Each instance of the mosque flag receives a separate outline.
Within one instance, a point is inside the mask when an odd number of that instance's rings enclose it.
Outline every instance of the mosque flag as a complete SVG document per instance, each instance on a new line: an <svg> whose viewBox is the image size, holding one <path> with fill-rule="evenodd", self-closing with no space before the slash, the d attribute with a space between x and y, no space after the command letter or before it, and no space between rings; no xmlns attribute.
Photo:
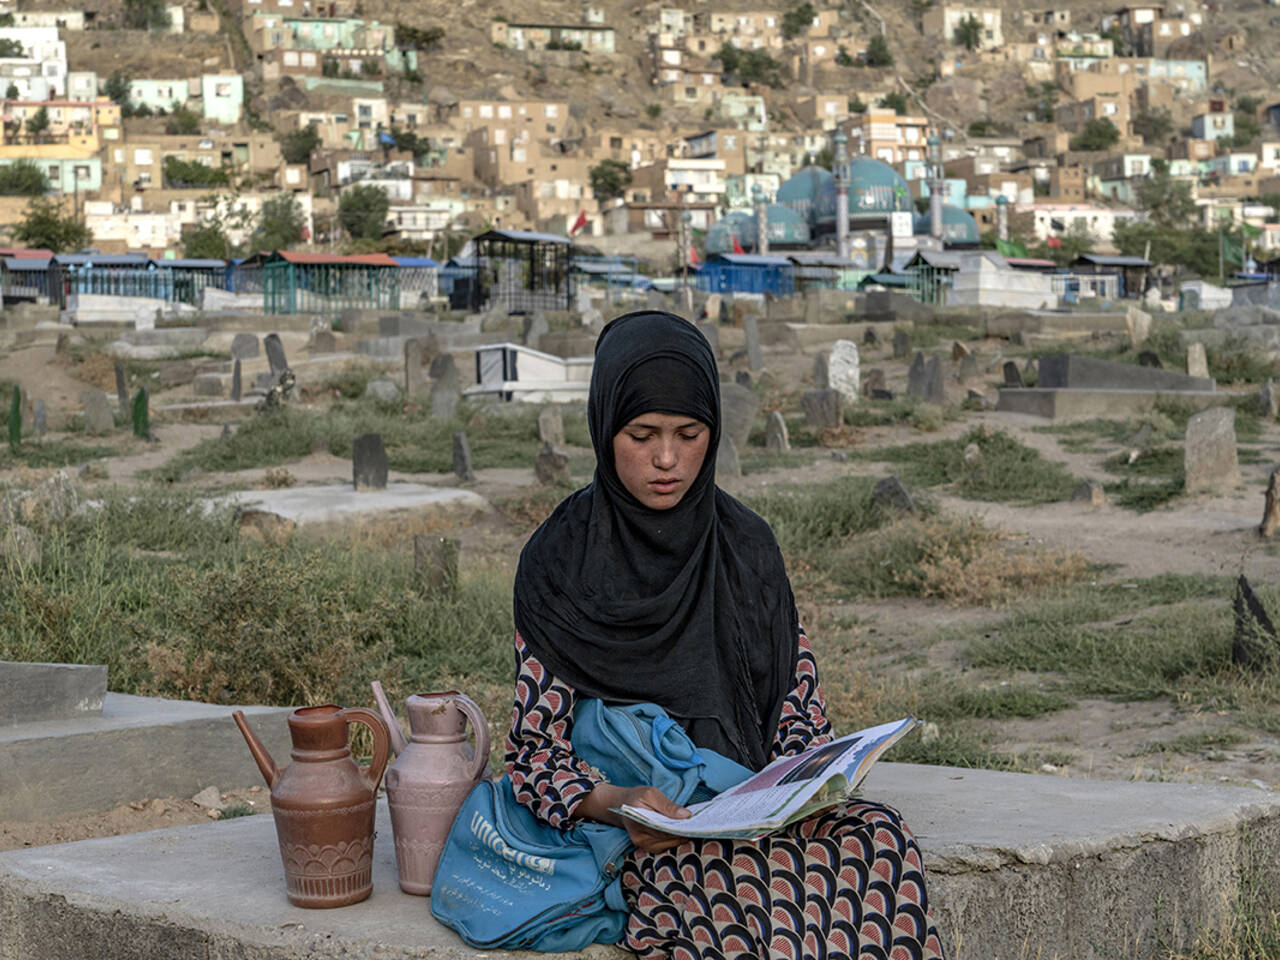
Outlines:
<svg viewBox="0 0 1280 960"><path fill-rule="evenodd" d="M579 214L570 231L570 236L574 235L587 224L587 217L584 209Z"/></svg>
<svg viewBox="0 0 1280 960"><path fill-rule="evenodd" d="M696 249L691 243L689 249L689 265L695 267L700 266L701 262Z"/></svg>
<svg viewBox="0 0 1280 960"><path fill-rule="evenodd" d="M733 239L733 252L736 254L744 254L745 252L738 239L735 235L732 239Z"/></svg>

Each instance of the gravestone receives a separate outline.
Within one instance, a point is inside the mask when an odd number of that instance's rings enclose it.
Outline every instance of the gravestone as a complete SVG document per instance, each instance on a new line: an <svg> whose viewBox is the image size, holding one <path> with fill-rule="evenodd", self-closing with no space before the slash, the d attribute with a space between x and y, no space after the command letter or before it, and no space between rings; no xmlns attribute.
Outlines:
<svg viewBox="0 0 1280 960"><path fill-rule="evenodd" d="M753 391L736 383L724 383L721 387L722 433L730 437L739 451L745 449L759 407L759 399Z"/></svg>
<svg viewBox="0 0 1280 960"><path fill-rule="evenodd" d="M579 286L576 291L576 309L579 314L584 314L592 309L592 303L590 293L586 286Z"/></svg>
<svg viewBox="0 0 1280 960"><path fill-rule="evenodd" d="M980 376L980 371L977 359L972 353L967 353L961 361L958 373L958 378L962 381L968 380Z"/></svg>
<svg viewBox="0 0 1280 960"><path fill-rule="evenodd" d="M1092 480L1083 480L1075 489L1071 497L1071 502L1086 503L1095 507L1105 505L1106 501L1105 493L1102 484Z"/></svg>
<svg viewBox="0 0 1280 960"><path fill-rule="evenodd" d="M727 435L722 433L716 454L716 472L719 477L741 478L742 474L742 469L737 447L732 439Z"/></svg>
<svg viewBox="0 0 1280 960"><path fill-rule="evenodd" d="M697 328L704 336L711 348L712 353L714 357L719 357L719 335L717 325L713 322L697 324Z"/></svg>
<svg viewBox="0 0 1280 960"><path fill-rule="evenodd" d="M149 420L149 391L144 387L139 390L132 403L132 428L135 436L142 439L151 439Z"/></svg>
<svg viewBox="0 0 1280 960"><path fill-rule="evenodd" d="M951 352L951 358L953 362L961 362L967 357L972 356L972 350L959 341L953 341Z"/></svg>
<svg viewBox="0 0 1280 960"><path fill-rule="evenodd" d="M1271 378L1268 378L1256 398L1258 415L1265 419L1275 419L1280 408L1280 394Z"/></svg>
<svg viewBox="0 0 1280 960"><path fill-rule="evenodd" d="M877 390L882 391L887 388L886 376L884 370L880 368L871 368L863 378L862 385L862 392L864 396L872 397Z"/></svg>
<svg viewBox="0 0 1280 960"><path fill-rule="evenodd" d="M414 547L414 567L415 575L424 595L453 593L457 586L460 548L460 540L432 535L415 535L413 539Z"/></svg>
<svg viewBox="0 0 1280 960"><path fill-rule="evenodd" d="M256 358L260 353L259 337L252 333L242 332L234 335L230 348L231 355L234 359L241 360Z"/></svg>
<svg viewBox="0 0 1280 960"><path fill-rule="evenodd" d="M722 312L724 303L723 296L719 293L710 293L705 302L703 308L703 316L712 323L718 323Z"/></svg>
<svg viewBox="0 0 1280 960"><path fill-rule="evenodd" d="M65 332L60 332L56 338L55 347L55 356L60 356L64 355L68 352L70 344L70 335Z"/></svg>
<svg viewBox="0 0 1280 960"><path fill-rule="evenodd" d="M432 361L430 368L431 386L430 399L431 415L434 419L445 420L452 418L456 413L461 397L461 390L458 371L452 355L445 353L437 355Z"/></svg>
<svg viewBox="0 0 1280 960"><path fill-rule="evenodd" d="M1007 388L1019 389L1024 388L1024 382L1016 362L1012 360L1003 362L1004 385Z"/></svg>
<svg viewBox="0 0 1280 960"><path fill-rule="evenodd" d="M264 338L263 343L273 379L288 368L285 352L280 337L275 333L271 333Z"/></svg>
<svg viewBox="0 0 1280 960"><path fill-rule="evenodd" d="M197 375L192 382L192 388L195 395L201 397L221 398L223 394L223 389L221 375L217 374L206 373Z"/></svg>
<svg viewBox="0 0 1280 960"><path fill-rule="evenodd" d="M129 399L126 370L122 363L115 363L114 370L117 398L119 409L123 412L128 410L129 406Z"/></svg>
<svg viewBox="0 0 1280 960"><path fill-rule="evenodd" d="M380 434L370 433L355 437L353 444L353 482L356 491L383 490L387 487L388 461L383 440Z"/></svg>
<svg viewBox="0 0 1280 960"><path fill-rule="evenodd" d="M236 359L233 366L231 392L231 399L237 402L241 400L242 394L242 365L240 359Z"/></svg>
<svg viewBox="0 0 1280 960"><path fill-rule="evenodd" d="M1208 379L1210 375L1208 367L1205 347L1203 343L1196 342L1188 345L1186 353L1186 371L1189 376Z"/></svg>
<svg viewBox="0 0 1280 960"><path fill-rule="evenodd" d="M1268 668L1275 660L1280 648L1277 643L1277 631L1265 608L1255 593L1246 577L1242 574L1238 578L1233 603L1234 622L1232 658L1236 664L1247 669Z"/></svg>
<svg viewBox="0 0 1280 960"><path fill-rule="evenodd" d="M933 355L926 364L923 398L925 402L940 406L945 405L946 401L941 361L939 357Z"/></svg>
<svg viewBox="0 0 1280 960"><path fill-rule="evenodd" d="M194 379L197 372L195 366L186 360L166 365L159 370L158 382L161 387L174 387L190 384Z"/></svg>
<svg viewBox="0 0 1280 960"><path fill-rule="evenodd" d="M816 389L824 390L830 388L830 375L829 352L821 351L815 355L812 370L813 383Z"/></svg>
<svg viewBox="0 0 1280 960"><path fill-rule="evenodd" d="M371 399L380 404L387 406L400 404L400 389L393 379L383 377L368 380L362 399Z"/></svg>
<svg viewBox="0 0 1280 960"><path fill-rule="evenodd" d="M879 337L874 327L868 325L864 330L863 339L863 344L867 346L876 346L879 342Z"/></svg>
<svg viewBox="0 0 1280 960"><path fill-rule="evenodd" d="M872 492L872 503L878 506L908 512L915 512L917 508L909 491L896 475L891 475L876 482Z"/></svg>
<svg viewBox="0 0 1280 960"><path fill-rule="evenodd" d="M896 359L902 359L908 356L910 352L910 336L905 330L899 329L894 332L892 340L893 357Z"/></svg>
<svg viewBox="0 0 1280 960"><path fill-rule="evenodd" d="M1137 349L1145 343L1149 336L1152 320L1151 315L1129 304L1126 310L1126 329L1133 349Z"/></svg>
<svg viewBox="0 0 1280 960"><path fill-rule="evenodd" d="M522 333L524 345L538 350L542 336L550 332L549 322L545 312L541 310L536 310L530 315L525 315Z"/></svg>
<svg viewBox="0 0 1280 960"><path fill-rule="evenodd" d="M770 452L778 453L790 451L790 447L788 431L784 417L779 411L775 410L768 415L766 420L765 441L766 449Z"/></svg>
<svg viewBox="0 0 1280 960"><path fill-rule="evenodd" d="M565 437L562 411L559 406L552 405L540 409L537 422L539 439L543 443L558 447L564 446Z"/></svg>
<svg viewBox="0 0 1280 960"><path fill-rule="evenodd" d="M314 330L311 336L311 344L313 353L318 354L331 354L337 352L337 342L335 334L329 329Z"/></svg>
<svg viewBox="0 0 1280 960"><path fill-rule="evenodd" d="M274 381L273 375L269 372L259 372L255 377L254 384L254 391L264 393L271 389Z"/></svg>
<svg viewBox="0 0 1280 960"><path fill-rule="evenodd" d="M923 398L925 394L927 362L923 352L917 351L908 370L906 394L912 397Z"/></svg>
<svg viewBox="0 0 1280 960"><path fill-rule="evenodd" d="M744 336L749 368L753 371L763 370L764 362L760 342L758 315L754 312L744 316L743 321Z"/></svg>
<svg viewBox="0 0 1280 960"><path fill-rule="evenodd" d="M453 434L452 465L454 473L464 482L475 482L475 477L469 443L465 431L460 431Z"/></svg>
<svg viewBox="0 0 1280 960"><path fill-rule="evenodd" d="M407 398L412 399L418 396L427 386L428 375L426 367L427 357L427 346L422 338L409 338L404 343L404 391Z"/></svg>
<svg viewBox="0 0 1280 960"><path fill-rule="evenodd" d="M570 485L571 481L569 458L563 451L559 450L549 441L545 441L542 448L535 457L534 464L534 472L539 483L546 485L556 485L565 486Z"/></svg>
<svg viewBox="0 0 1280 960"><path fill-rule="evenodd" d="M854 403L860 395L860 382L861 376L859 350L856 344L849 340L837 340L832 346L828 360L828 387L839 391L845 403Z"/></svg>
<svg viewBox="0 0 1280 960"><path fill-rule="evenodd" d="M82 394L82 402L84 413L84 428L86 434L99 435L111 432L114 427L114 419L107 396L104 392L97 390L90 390Z"/></svg>
<svg viewBox="0 0 1280 960"><path fill-rule="evenodd" d="M1146 390L1167 392L1172 391L1215 391L1216 385L1212 379L1194 378L1180 372L1069 354L1053 354L1040 357L1038 387L1057 389Z"/></svg>
<svg viewBox="0 0 1280 960"><path fill-rule="evenodd" d="M1225 492L1235 487L1240 481L1234 425L1234 409L1216 406L1190 418L1186 426L1184 460L1185 491L1189 493L1206 492Z"/></svg>
<svg viewBox="0 0 1280 960"><path fill-rule="evenodd" d="M737 370L734 376L734 382L739 385L749 389L752 384L752 379L750 371L744 370Z"/></svg>
<svg viewBox="0 0 1280 960"><path fill-rule="evenodd" d="M1028 358L1024 364L1022 370L1022 375L1024 380L1033 375L1038 376L1039 368L1037 358Z"/></svg>
<svg viewBox="0 0 1280 960"><path fill-rule="evenodd" d="M807 425L820 429L837 428L842 425L842 395L838 390L830 389L804 391L801 400L802 408Z"/></svg>
<svg viewBox="0 0 1280 960"><path fill-rule="evenodd" d="M44 436L47 431L47 407L44 399L37 399L34 403L33 408L32 425L34 434L37 438Z"/></svg>
<svg viewBox="0 0 1280 960"><path fill-rule="evenodd" d="M1139 365L1155 369L1163 369L1163 365L1158 355L1153 351L1145 350L1138 353L1137 360Z"/></svg>

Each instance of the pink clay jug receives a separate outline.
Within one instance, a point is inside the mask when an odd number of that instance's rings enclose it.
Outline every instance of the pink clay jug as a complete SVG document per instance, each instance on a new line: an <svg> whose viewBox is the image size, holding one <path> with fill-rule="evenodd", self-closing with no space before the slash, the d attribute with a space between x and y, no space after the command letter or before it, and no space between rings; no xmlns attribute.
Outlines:
<svg viewBox="0 0 1280 960"><path fill-rule="evenodd" d="M481 779L487 767L490 741L487 722L479 706L461 692L412 694L406 701L411 733L407 742L378 680L371 684L380 713L389 730L397 758L387 771L385 780L390 810L400 887L406 893L429 896L438 859L454 819L466 796ZM474 750L466 743L466 723L469 719L477 741Z"/></svg>

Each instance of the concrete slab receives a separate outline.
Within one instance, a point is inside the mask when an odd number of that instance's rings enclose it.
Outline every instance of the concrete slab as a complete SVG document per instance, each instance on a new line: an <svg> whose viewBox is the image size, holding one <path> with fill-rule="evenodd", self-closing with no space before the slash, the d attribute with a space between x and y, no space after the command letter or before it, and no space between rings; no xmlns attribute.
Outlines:
<svg viewBox="0 0 1280 960"><path fill-rule="evenodd" d="M1216 391L1216 382L1210 378L1193 377L1178 371L1103 360L1093 357L1065 354L1051 354L1039 358L1037 386L1043 388L1061 388L1107 390L1189 391Z"/></svg>
<svg viewBox="0 0 1280 960"><path fill-rule="evenodd" d="M0 729L0 820L35 821L97 813L143 797L192 795L207 785L249 786L262 778L230 716L237 707L106 693L100 717L26 723ZM276 756L287 757L290 743L285 719L288 708L243 707L255 729Z"/></svg>
<svg viewBox="0 0 1280 960"><path fill-rule="evenodd" d="M1035 387L1031 388L1000 389L996 411L1002 412L1024 413L1060 421L1098 418L1119 417L1148 412L1160 401L1187 403L1203 409L1223 403L1228 395L1217 391L1065 389Z"/></svg>
<svg viewBox="0 0 1280 960"><path fill-rule="evenodd" d="M1185 946L1202 925L1214 929L1232 910L1246 860L1262 888L1279 880L1280 866L1267 853L1280 837L1280 799L1268 792L1206 785L1104 782L886 763L873 770L864 793L898 808L915 831L925 856L934 908L951 956L1000 960L1037 956L1080 960L1116 956L1151 958L1161 949ZM384 802L379 808L372 898L338 910L308 911L287 904L272 818L263 816L0 854L0 960L30 957L165 960L198 956L261 960L308 957L533 958L533 954L471 951L430 918L425 900L398 891L389 823ZM597 945L578 957L623 958L630 954Z"/></svg>
<svg viewBox="0 0 1280 960"><path fill-rule="evenodd" d="M332 521L362 514L402 511L422 512L443 511L453 516L489 510L489 502L472 491L401 482L388 484L385 490L369 490L356 492L353 485L341 484L268 490L238 492L213 502L231 503L276 514L299 523Z"/></svg>
<svg viewBox="0 0 1280 960"><path fill-rule="evenodd" d="M1082 334L1088 335L1094 332L1109 332L1124 333L1127 329L1125 312L1092 313L1056 311L1024 310L1000 313L986 318L986 335L990 337L1010 337L1016 332L1068 338Z"/></svg>
<svg viewBox="0 0 1280 960"><path fill-rule="evenodd" d="M86 665L0 661L0 727L57 719L77 719L101 715L107 686L107 667L103 665Z"/></svg>

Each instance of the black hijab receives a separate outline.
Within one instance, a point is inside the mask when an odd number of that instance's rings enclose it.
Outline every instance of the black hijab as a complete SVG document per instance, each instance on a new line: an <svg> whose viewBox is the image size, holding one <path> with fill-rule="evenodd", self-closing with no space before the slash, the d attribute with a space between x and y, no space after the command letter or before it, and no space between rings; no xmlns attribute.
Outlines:
<svg viewBox="0 0 1280 960"><path fill-rule="evenodd" d="M795 604L776 539L765 521L714 485L715 461L721 430L719 379L710 345L694 325L670 313L644 311L621 316L605 327L597 343L588 402L588 422L598 465L592 483L568 497L536 531L521 554L515 585L515 624L527 645L552 674L583 694L617 704L653 702L663 707L696 741L758 771L767 763L784 700L794 683L799 628ZM664 512L645 507L626 490L615 469L612 438L631 418L651 412L694 417L710 426L710 442L700 472L678 505Z"/></svg>

